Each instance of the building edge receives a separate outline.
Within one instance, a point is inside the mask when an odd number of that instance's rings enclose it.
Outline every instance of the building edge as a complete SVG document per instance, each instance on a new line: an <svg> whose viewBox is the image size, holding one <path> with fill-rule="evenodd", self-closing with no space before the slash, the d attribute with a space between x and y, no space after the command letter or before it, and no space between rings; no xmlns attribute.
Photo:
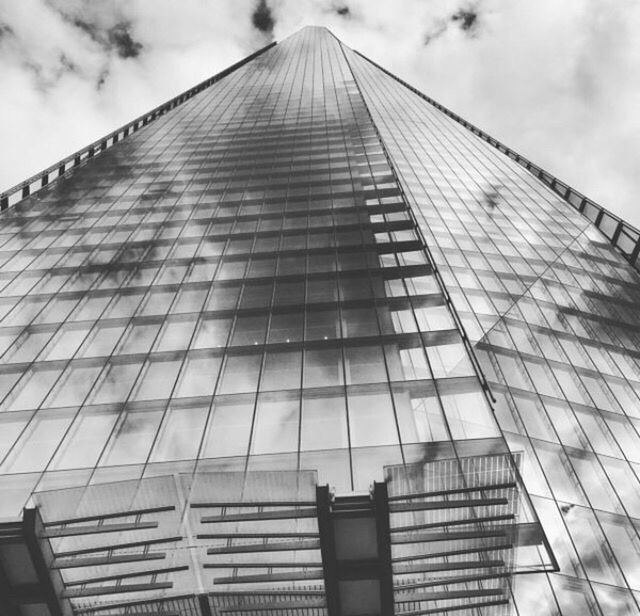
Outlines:
<svg viewBox="0 0 640 616"><path fill-rule="evenodd" d="M10 206L35 193L49 185L54 181L66 175L85 161L98 155L128 136L134 133L154 120L180 105L264 53L275 46L277 42L273 41L225 69L190 88L113 131L6 190L0 193L0 210L4 211Z"/></svg>
<svg viewBox="0 0 640 616"><path fill-rule="evenodd" d="M514 150L420 91L391 72L378 64L360 52L354 49L354 53L385 73L455 121L523 167L596 226L610 242L636 270L640 272L640 231L602 206L521 155Z"/></svg>

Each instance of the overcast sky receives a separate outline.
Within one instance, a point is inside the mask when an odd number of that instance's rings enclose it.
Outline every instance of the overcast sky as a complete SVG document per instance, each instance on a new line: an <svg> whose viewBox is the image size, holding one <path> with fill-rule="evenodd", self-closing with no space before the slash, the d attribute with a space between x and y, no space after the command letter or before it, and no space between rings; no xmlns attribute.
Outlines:
<svg viewBox="0 0 640 616"><path fill-rule="evenodd" d="M629 0L299 0L0 0L0 190L6 189L273 40L280 40L306 24L325 25L344 41L622 217L640 228L640 1Z"/></svg>

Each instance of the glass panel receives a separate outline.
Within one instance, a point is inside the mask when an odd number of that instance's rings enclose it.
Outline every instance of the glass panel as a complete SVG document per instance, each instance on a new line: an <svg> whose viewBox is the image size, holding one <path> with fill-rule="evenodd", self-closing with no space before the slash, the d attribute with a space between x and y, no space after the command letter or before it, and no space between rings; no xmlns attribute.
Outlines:
<svg viewBox="0 0 640 616"><path fill-rule="evenodd" d="M212 411L212 418L201 456L203 458L247 455L255 402L254 396L231 396L226 399L215 399Z"/></svg>
<svg viewBox="0 0 640 616"><path fill-rule="evenodd" d="M183 367L182 371L175 394L176 397L209 396L213 394L222 360L220 356L197 354L192 353L187 358Z"/></svg>
<svg viewBox="0 0 640 616"><path fill-rule="evenodd" d="M338 394L328 395L319 393L315 395L310 392L305 392L302 402L301 450L333 449L347 447L348 443L345 400L344 396Z"/></svg>
<svg viewBox="0 0 640 616"><path fill-rule="evenodd" d="M168 398L171 394L178 371L182 363L182 359L168 361L152 360L148 362L142 372L137 385L131 397L132 400L147 400Z"/></svg>
<svg viewBox="0 0 640 616"><path fill-rule="evenodd" d="M17 473L37 471L45 468L73 418L74 411L63 411L59 410L51 411L43 410L33 416L31 421L12 451L0 468L5 473Z"/></svg>
<svg viewBox="0 0 640 616"><path fill-rule="evenodd" d="M225 362L219 388L219 393L226 394L248 392L254 392L257 388L258 378L260 369L261 359L261 355L228 355Z"/></svg>
<svg viewBox="0 0 640 616"><path fill-rule="evenodd" d="M104 453L100 459L99 466L107 466L142 463L146 461L157 430L163 415L163 409L128 409L123 412L113 435Z"/></svg>
<svg viewBox="0 0 640 616"><path fill-rule="evenodd" d="M284 389L298 389L301 385L301 367L302 353L298 351L287 352L281 351L266 352L262 378L260 385L260 389L264 391Z"/></svg>
<svg viewBox="0 0 640 616"><path fill-rule="evenodd" d="M377 389L348 395L348 405L350 440L352 447L363 447L368 446L398 444L398 435L395 420L394 410L390 394L386 391Z"/></svg>
<svg viewBox="0 0 640 616"><path fill-rule="evenodd" d="M154 462L189 459L195 459L198 453L209 409L208 406L178 406L174 404L168 410L164 418L150 461Z"/></svg>
<svg viewBox="0 0 640 616"><path fill-rule="evenodd" d="M280 395L276 397L261 394L258 398L251 450L252 454L260 454L293 451L298 451L298 427L300 411L300 402L298 396L284 398Z"/></svg>
<svg viewBox="0 0 640 616"><path fill-rule="evenodd" d="M56 470L65 469L93 467L96 463L119 415L119 409L83 409L76 417L71 427L51 464L51 468Z"/></svg>

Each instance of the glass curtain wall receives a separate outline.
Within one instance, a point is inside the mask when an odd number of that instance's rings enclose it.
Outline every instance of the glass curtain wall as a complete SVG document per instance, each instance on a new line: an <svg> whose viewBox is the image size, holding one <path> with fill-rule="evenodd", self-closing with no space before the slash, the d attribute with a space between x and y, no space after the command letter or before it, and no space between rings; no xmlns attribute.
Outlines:
<svg viewBox="0 0 640 616"><path fill-rule="evenodd" d="M425 443L491 439L507 450L407 205L387 161L339 42L323 29L306 28L55 183L4 212L0 218L0 441L1 515L17 515L32 491L182 472L318 469L320 481L343 491L366 490L374 479L382 479L382 467L425 457Z"/></svg>
<svg viewBox="0 0 640 616"><path fill-rule="evenodd" d="M432 253L496 397L495 414L513 452L523 452L522 473L561 568L561 573L520 579L515 586L518 614L637 614L640 588L640 486L638 479L640 456L640 326L639 321L640 277L595 226L515 162L487 144L366 59L345 47L348 60Z"/></svg>

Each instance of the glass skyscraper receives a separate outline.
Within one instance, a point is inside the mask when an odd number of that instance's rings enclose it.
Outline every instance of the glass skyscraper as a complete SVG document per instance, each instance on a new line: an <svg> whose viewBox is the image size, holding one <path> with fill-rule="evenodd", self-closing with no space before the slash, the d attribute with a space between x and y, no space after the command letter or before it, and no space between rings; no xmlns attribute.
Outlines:
<svg viewBox="0 0 640 616"><path fill-rule="evenodd" d="M640 315L639 232L335 39L325 28L306 28L278 44L268 47L31 179L0 198L0 517L0 615L88 614L350 616L446 614L572 616L640 615Z"/></svg>

